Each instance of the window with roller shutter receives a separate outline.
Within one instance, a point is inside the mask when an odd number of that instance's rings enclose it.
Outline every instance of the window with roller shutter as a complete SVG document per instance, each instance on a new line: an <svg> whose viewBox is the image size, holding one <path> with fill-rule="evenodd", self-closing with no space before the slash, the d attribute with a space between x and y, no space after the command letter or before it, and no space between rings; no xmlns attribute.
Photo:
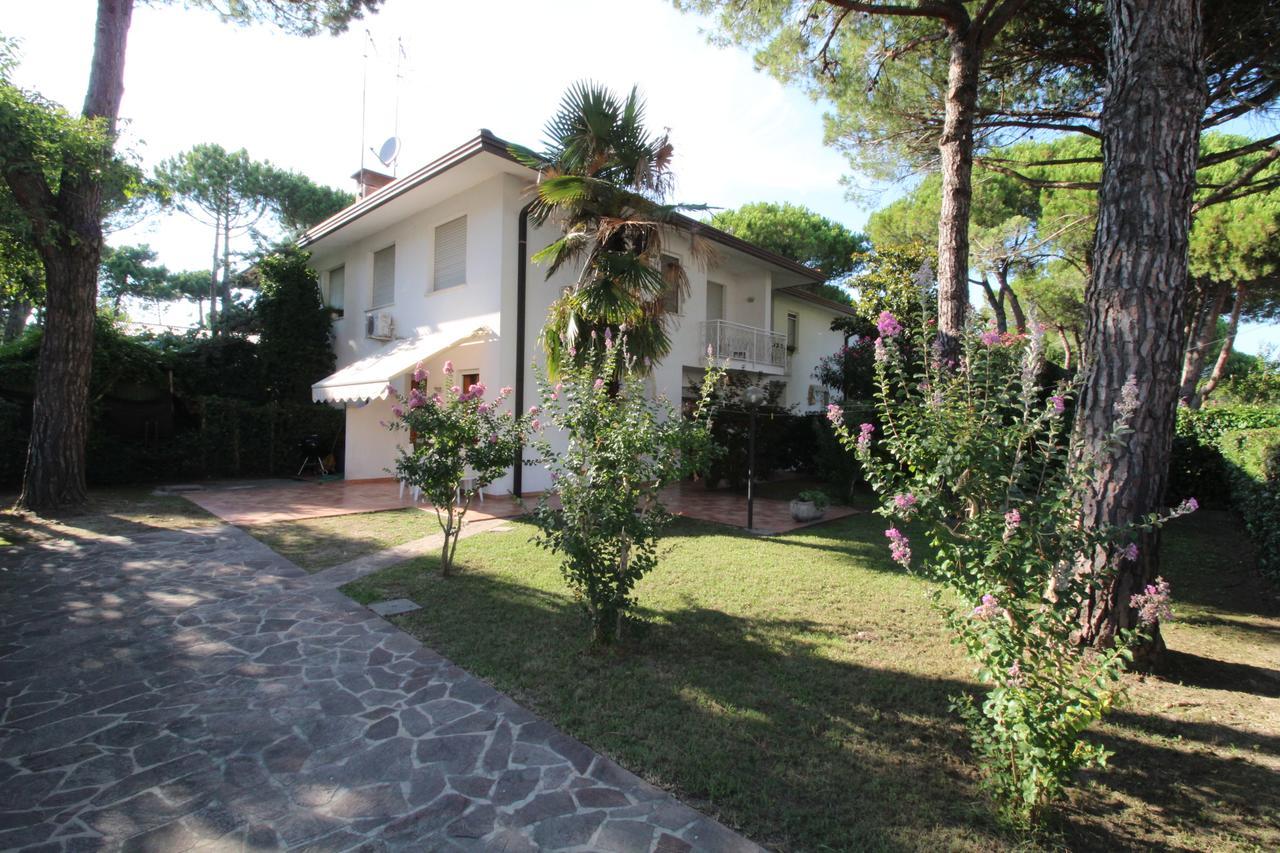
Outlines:
<svg viewBox="0 0 1280 853"><path fill-rule="evenodd" d="M387 307L395 303L395 246L393 245L374 253L371 308Z"/></svg>
<svg viewBox="0 0 1280 853"><path fill-rule="evenodd" d="M466 284L466 215L440 225L435 230L435 247L433 289L437 290Z"/></svg>

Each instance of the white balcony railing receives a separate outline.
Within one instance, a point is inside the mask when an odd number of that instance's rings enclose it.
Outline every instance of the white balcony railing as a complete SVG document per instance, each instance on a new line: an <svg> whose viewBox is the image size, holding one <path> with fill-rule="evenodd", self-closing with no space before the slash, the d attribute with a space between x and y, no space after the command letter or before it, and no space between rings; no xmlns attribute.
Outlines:
<svg viewBox="0 0 1280 853"><path fill-rule="evenodd" d="M787 344L785 334L764 329L722 320L701 322L703 344L716 359L729 359L731 367L778 373L785 373L787 366Z"/></svg>

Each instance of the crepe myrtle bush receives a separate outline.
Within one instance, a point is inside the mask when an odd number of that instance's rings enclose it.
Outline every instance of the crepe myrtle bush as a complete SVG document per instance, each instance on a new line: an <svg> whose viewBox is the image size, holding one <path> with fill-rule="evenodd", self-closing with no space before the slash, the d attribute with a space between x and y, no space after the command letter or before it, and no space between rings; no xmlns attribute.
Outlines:
<svg viewBox="0 0 1280 853"><path fill-rule="evenodd" d="M1197 508L1193 498L1163 516L1149 515L1132 527L1089 530L1080 525L1079 498L1097 463L1074 447L1065 414L1072 386L1042 387L1039 382L1042 353L1040 335L1012 336L974 329L965 337L960 362L941 364L924 327L913 335L886 312L878 324L880 336L875 342L878 424L846 425L841 407L831 406L828 415L842 444L858 458L881 502L877 512L891 521L885 535L892 560L941 583L932 596L954 638L975 662L977 679L988 688L984 699L953 697L953 708L965 722L1001 818L1020 828L1035 824L1080 767L1104 766L1109 753L1084 738L1084 731L1123 698L1122 675L1145 628L1123 631L1109 649L1086 649L1075 642L1079 611L1092 589L1127 560L1137 559L1137 534ZM1131 601L1141 627L1171 616L1168 584L1159 579ZM1116 406L1112 442L1124 439L1137 403L1134 382ZM926 546L915 551L904 528L922 531Z"/></svg>
<svg viewBox="0 0 1280 853"><path fill-rule="evenodd" d="M422 390L430 375L420 363L413 372L414 384L408 395L400 395L394 386L387 386L394 399L392 421L384 423L390 430L408 432L412 440L399 448L394 474L398 479L421 490L433 507L444 535L441 557L442 574L452 575L457 542L468 511L477 494L509 469L528 429L528 419L500 409L512 390L503 387L497 395L486 399L486 386L477 382L464 392L454 381L454 367L449 360L443 365L443 387L432 394Z"/></svg>
<svg viewBox="0 0 1280 853"><path fill-rule="evenodd" d="M598 357L585 358L579 367L568 362L554 382L539 372L541 405L529 410L535 437L532 443L551 474L552 488L541 500L532 518L539 529L537 544L560 556L562 574L589 617L593 645L609 645L619 639L636 583L657 565L659 536L670 516L659 499L664 486L703 470L716 453L711 431L711 392L725 372L710 361L689 418L665 395L652 396L640 371L626 353L625 340L617 345L606 335ZM563 450L555 449L537 433L544 428L557 431L567 440Z"/></svg>

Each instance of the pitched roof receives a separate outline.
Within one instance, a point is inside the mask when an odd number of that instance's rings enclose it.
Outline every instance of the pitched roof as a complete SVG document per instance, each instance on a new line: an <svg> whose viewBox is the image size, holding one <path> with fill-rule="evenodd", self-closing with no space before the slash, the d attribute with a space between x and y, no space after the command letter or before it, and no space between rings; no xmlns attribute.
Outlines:
<svg viewBox="0 0 1280 853"><path fill-rule="evenodd" d="M512 162L517 162L509 150L509 144L483 128L478 135L433 161L371 193L306 231L299 240L299 246L305 247L337 231L377 208L480 154L492 154ZM674 223L720 244L784 269L816 283L824 281L825 277L821 271L755 245L704 222L677 213Z"/></svg>

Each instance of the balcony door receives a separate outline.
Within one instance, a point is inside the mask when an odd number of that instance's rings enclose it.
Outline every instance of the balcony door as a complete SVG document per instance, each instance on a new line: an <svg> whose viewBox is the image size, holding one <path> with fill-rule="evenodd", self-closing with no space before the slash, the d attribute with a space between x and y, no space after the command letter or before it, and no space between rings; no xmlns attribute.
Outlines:
<svg viewBox="0 0 1280 853"><path fill-rule="evenodd" d="M716 282L708 281L707 286L706 309L706 318L707 322L724 320L724 312L725 286Z"/></svg>

